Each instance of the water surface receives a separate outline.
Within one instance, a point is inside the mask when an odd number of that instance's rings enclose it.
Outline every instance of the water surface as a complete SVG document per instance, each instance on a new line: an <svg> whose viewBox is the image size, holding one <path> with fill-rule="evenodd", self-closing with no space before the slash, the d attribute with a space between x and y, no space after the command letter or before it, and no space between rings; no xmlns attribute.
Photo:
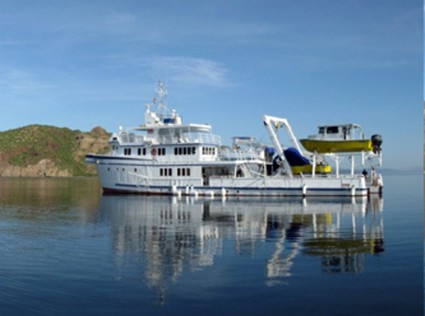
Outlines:
<svg viewBox="0 0 425 316"><path fill-rule="evenodd" d="M205 199L133 196L102 196L97 179L0 179L0 311L2 315L96 315L185 314L190 313L209 315L243 313L247 315L283 314L288 315L423 315L423 195L422 176L387 176L383 198L297 199Z"/></svg>

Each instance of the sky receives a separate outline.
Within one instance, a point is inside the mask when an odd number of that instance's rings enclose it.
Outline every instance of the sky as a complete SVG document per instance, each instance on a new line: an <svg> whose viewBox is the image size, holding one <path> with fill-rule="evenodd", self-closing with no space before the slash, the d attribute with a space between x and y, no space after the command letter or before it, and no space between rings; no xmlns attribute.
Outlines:
<svg viewBox="0 0 425 316"><path fill-rule="evenodd" d="M152 102L157 81L163 80L168 88L168 107L176 109L186 123L207 123L212 125L214 133L221 135L223 144L230 144L232 136L254 136L265 143L269 138L262 122L263 113L287 118L298 139L315 133L320 124L359 123L367 136L378 133L383 136L384 167L401 169L423 168L423 28L422 19L424 8L420 0L271 0L253 1L249 0L115 1L101 0L45 1L0 1L0 130L4 131L32 124L45 124L87 131L99 125L111 132L118 130L119 126L137 126L144 121L145 104Z"/></svg>

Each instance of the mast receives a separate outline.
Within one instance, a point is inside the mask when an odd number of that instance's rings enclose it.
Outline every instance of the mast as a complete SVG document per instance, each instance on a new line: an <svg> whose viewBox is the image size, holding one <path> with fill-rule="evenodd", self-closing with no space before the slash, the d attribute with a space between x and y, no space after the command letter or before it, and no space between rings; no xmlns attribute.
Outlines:
<svg viewBox="0 0 425 316"><path fill-rule="evenodd" d="M158 80L157 86L155 90L155 96L153 99L153 103L155 107L155 111L151 111L151 107L148 103L146 106L145 118L145 122L146 126L153 125L151 126L174 125L181 125L182 123L181 117L178 115L174 109L170 111L167 106L167 101L166 101L168 93L166 87L164 83Z"/></svg>
<svg viewBox="0 0 425 316"><path fill-rule="evenodd" d="M155 96L153 100L153 102L156 107L156 113L158 117L162 120L163 118L167 116L167 111L168 111L166 99L168 93L167 89L165 85L162 81L158 81L157 86L155 90Z"/></svg>

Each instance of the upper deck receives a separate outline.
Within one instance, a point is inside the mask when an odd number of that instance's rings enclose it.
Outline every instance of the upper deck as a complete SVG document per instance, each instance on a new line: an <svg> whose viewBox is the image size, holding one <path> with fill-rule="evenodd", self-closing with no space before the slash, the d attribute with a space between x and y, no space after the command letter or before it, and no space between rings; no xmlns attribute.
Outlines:
<svg viewBox="0 0 425 316"><path fill-rule="evenodd" d="M165 100L167 93L165 86L159 81L156 91L156 95L153 101L153 106L146 104L145 123L137 127L130 128L125 131L121 129L118 133L113 134L110 140L110 144L117 144L127 146L140 146L163 145L194 144L204 144L217 147L221 145L221 138L217 135L213 135L211 126L206 124L183 124L181 116L174 110L168 110ZM152 106L156 108L155 111L151 110Z"/></svg>
<svg viewBox="0 0 425 316"><path fill-rule="evenodd" d="M117 134L113 134L110 140L112 144L117 142L121 145L128 146L137 146L164 145L187 144L203 144L217 146L221 146L221 137L203 129L199 129L198 126L191 125L181 126L178 128L169 127L165 128L138 128L133 130L137 132L131 132L122 131ZM141 134L139 131L146 132Z"/></svg>

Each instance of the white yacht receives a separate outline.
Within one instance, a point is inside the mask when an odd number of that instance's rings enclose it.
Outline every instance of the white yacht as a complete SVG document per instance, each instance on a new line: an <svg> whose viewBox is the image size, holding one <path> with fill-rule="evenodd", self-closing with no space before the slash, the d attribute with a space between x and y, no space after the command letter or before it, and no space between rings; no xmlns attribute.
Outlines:
<svg viewBox="0 0 425 316"><path fill-rule="evenodd" d="M382 176L375 171L374 162L381 164L381 151L369 151L355 152L345 157L338 156L334 153L321 154L308 152L301 148L286 119L267 115L263 115L263 122L271 139L272 146L261 144L252 137L234 137L232 146L223 146L220 137L214 134L210 125L202 124L183 124L182 119L175 110L168 110L166 103L167 92L163 83L159 82L153 104L146 106L145 123L138 127L126 129L113 134L110 140L111 151L106 154L86 154L86 162L96 164L98 175L104 192L155 194L167 195L222 196L365 196L371 193L381 193L383 186ZM280 141L278 131L282 128L286 131L292 144L288 149ZM348 158L351 162L351 169L344 173L340 169L340 161ZM366 172L366 162L370 168L370 172ZM361 171L356 171L360 167Z"/></svg>

